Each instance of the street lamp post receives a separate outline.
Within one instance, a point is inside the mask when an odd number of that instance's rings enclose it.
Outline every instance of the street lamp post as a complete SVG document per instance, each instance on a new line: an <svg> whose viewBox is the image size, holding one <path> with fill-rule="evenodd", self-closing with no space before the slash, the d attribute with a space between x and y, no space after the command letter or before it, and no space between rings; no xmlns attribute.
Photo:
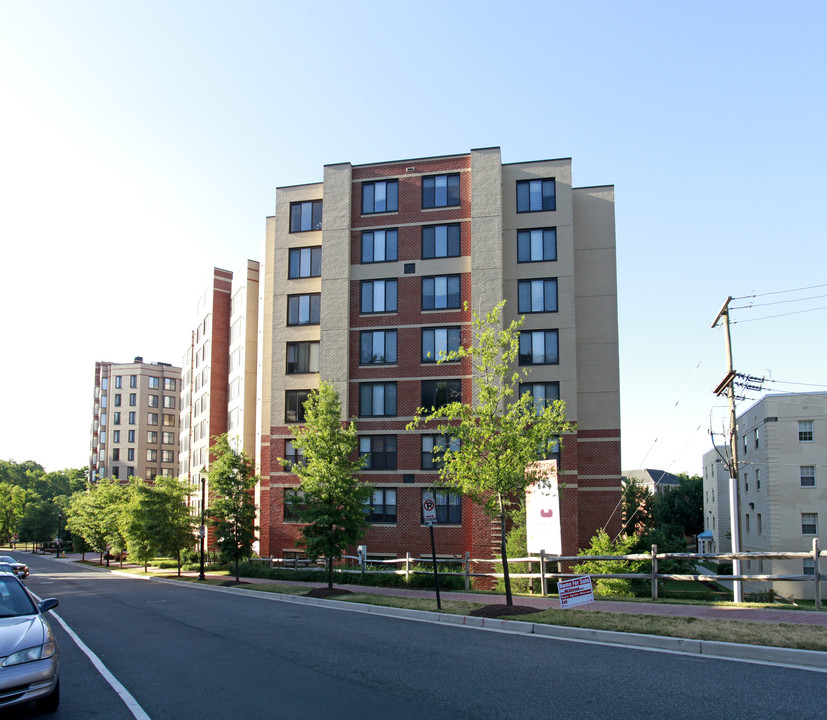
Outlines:
<svg viewBox="0 0 827 720"><path fill-rule="evenodd" d="M62 517L62 513L60 511L58 514L58 522L56 542L57 545L56 556L58 559L60 556L60 530Z"/></svg>
<svg viewBox="0 0 827 720"><path fill-rule="evenodd" d="M205 580L204 566L205 556L204 550L206 530L205 525L205 484L206 480L202 472L201 477L201 524L199 529L200 543L200 568L198 578L199 582Z"/></svg>

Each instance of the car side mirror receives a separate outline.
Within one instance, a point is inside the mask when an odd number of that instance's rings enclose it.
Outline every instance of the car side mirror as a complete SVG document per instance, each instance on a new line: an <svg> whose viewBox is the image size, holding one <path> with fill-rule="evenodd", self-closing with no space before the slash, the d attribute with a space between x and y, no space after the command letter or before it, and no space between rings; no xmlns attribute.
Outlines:
<svg viewBox="0 0 827 720"><path fill-rule="evenodd" d="M38 605L38 609L40 613L44 613L51 610L59 605L58 599L54 598L48 598L41 601Z"/></svg>

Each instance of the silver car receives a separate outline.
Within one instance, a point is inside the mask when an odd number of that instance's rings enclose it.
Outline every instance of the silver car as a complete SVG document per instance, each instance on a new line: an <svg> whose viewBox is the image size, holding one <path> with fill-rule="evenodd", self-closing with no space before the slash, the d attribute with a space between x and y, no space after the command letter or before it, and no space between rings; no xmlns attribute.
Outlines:
<svg viewBox="0 0 827 720"><path fill-rule="evenodd" d="M8 556L0 556L0 563L11 565L17 575L23 579L29 576L29 569L27 565L18 561L14 557Z"/></svg>
<svg viewBox="0 0 827 720"><path fill-rule="evenodd" d="M58 649L56 640L44 614L58 605L58 600L50 598L37 603L15 574L0 573L0 709L34 700L37 710L47 713L56 710L59 704Z"/></svg>

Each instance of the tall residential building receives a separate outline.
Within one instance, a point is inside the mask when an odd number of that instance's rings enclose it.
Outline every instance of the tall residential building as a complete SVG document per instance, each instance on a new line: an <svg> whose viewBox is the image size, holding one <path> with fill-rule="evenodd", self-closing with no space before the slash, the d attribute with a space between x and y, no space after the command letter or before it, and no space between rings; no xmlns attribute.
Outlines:
<svg viewBox="0 0 827 720"><path fill-rule="evenodd" d="M766 395L738 417L740 526L741 550L745 552L810 552L815 538L823 550L827 541L827 392ZM712 534L711 551L726 552L731 551L729 512L728 474L718 452L714 450L705 454L703 459L705 531ZM742 570L748 574L814 575L814 561L806 559L756 560L744 561ZM784 596L813 597L811 583L775 581L772 587ZM754 583L749 590L768 583Z"/></svg>
<svg viewBox="0 0 827 720"><path fill-rule="evenodd" d="M158 475L177 475L179 447L179 408L181 369L166 363L144 363L142 357L136 357L132 363L95 362L94 401L89 478L92 482L109 477L125 482L133 475L151 481Z"/></svg>
<svg viewBox="0 0 827 720"><path fill-rule="evenodd" d="M340 393L345 418L357 421L361 451L369 460L361 476L374 487L365 542L371 555L430 552L421 514L423 497L434 497L438 508L437 545L439 554L490 557L497 529L470 500L440 486L434 451L446 440L429 432L405 430L418 407L472 398L472 369L468 361L437 365L440 353L470 342L471 308L484 315L505 297L504 324L524 314L526 319L520 335L519 365L532 370L522 387L539 399L565 399L569 419L577 423L577 432L566 439L560 460L563 552L572 554L605 525L613 535L620 530L620 433L614 206L613 187L572 188L570 159L502 164L499 147L462 154L355 166L345 163L325 166L323 183L277 188L275 217L268 218L263 306L260 525L261 554L279 557L296 543L300 527L284 502L298 481L276 459L302 460L291 442L294 427L303 421L303 402L323 377Z"/></svg>
<svg viewBox="0 0 827 720"><path fill-rule="evenodd" d="M198 299L194 327L184 359L182 390L180 476L195 484L199 483L204 470L209 466L212 437L225 433L251 456L256 457L256 371L257 355L259 262L248 260L239 272L215 268L211 279ZM200 495L196 492L192 498L196 510L200 513Z"/></svg>

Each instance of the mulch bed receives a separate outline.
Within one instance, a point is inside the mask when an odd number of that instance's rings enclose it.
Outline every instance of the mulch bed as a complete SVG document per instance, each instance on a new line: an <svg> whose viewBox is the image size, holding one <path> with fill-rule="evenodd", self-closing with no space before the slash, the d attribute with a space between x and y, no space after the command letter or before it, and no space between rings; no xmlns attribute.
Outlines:
<svg viewBox="0 0 827 720"><path fill-rule="evenodd" d="M320 588L314 588L303 595L307 597L320 598L322 599L334 596L352 594L352 591L344 589L322 587Z"/></svg>
<svg viewBox="0 0 827 720"><path fill-rule="evenodd" d="M528 606L514 605L509 606L504 604L493 604L478 608L469 613L469 615L478 617L495 618L506 616L521 615L530 614L540 612L538 608Z"/></svg>
<svg viewBox="0 0 827 720"><path fill-rule="evenodd" d="M220 583L222 587L226 587L242 585L250 585L254 584L249 582L243 581L239 581L231 580Z"/></svg>

